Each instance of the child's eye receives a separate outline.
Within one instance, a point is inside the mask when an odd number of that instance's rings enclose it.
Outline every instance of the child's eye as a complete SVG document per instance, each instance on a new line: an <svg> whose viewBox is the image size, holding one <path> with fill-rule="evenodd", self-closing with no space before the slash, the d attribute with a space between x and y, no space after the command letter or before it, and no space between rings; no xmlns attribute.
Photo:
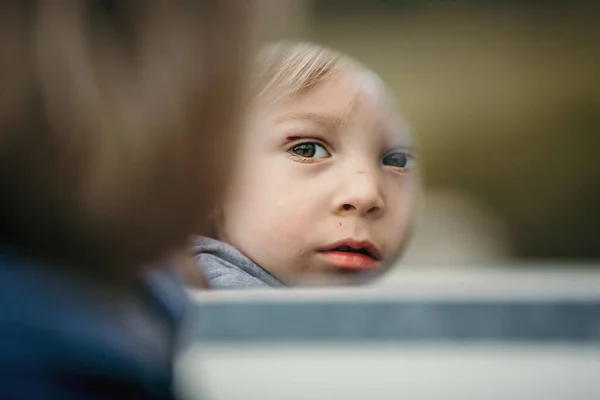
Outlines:
<svg viewBox="0 0 600 400"><path fill-rule="evenodd" d="M404 151L397 151L390 153L385 156L382 161L383 165L409 170L414 167L414 159L408 152Z"/></svg>
<svg viewBox="0 0 600 400"><path fill-rule="evenodd" d="M326 158L330 157L330 154L324 146L320 144L313 142L304 142L296 145L290 149L290 152L300 157L305 158Z"/></svg>

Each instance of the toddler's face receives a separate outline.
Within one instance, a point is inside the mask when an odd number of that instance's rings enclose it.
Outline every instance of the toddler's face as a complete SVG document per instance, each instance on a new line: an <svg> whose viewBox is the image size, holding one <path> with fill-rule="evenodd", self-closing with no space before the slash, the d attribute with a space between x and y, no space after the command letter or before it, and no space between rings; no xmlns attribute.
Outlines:
<svg viewBox="0 0 600 400"><path fill-rule="evenodd" d="M401 122L381 83L374 77L366 73L347 70L330 77L317 88L299 97L256 112L248 134L243 137L234 181L222 206L221 239L233 245L255 262L288 284L357 282L386 268L399 252L409 229L418 182L409 134Z"/></svg>

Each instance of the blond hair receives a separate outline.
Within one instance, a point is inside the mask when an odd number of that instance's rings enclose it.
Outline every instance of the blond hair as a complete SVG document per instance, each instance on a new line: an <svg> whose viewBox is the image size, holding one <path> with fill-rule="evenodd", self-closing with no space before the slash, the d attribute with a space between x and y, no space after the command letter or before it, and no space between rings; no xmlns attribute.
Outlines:
<svg viewBox="0 0 600 400"><path fill-rule="evenodd" d="M144 2L109 2L86 0L11 0L0 3L0 50L5 56L0 61L0 236L2 246L81 272L114 279L121 275L129 275L142 264L154 261L186 243L187 236L199 227L223 186L229 165L217 155L233 144L237 130L236 118L240 113L240 89L256 11L254 2L208 0L192 2L149 0Z"/></svg>
<svg viewBox="0 0 600 400"><path fill-rule="evenodd" d="M252 94L255 102L263 102L274 103L286 98L293 98L317 87L328 78L341 70L348 68L363 68L358 62L334 50L315 44L303 42L278 42L264 47L260 53L255 63L254 79L252 81Z"/></svg>

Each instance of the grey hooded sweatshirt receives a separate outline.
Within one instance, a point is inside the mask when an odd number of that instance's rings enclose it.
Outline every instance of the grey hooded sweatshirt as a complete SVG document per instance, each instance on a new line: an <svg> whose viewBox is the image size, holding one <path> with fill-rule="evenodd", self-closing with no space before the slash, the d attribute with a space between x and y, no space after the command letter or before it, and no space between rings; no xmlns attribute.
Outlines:
<svg viewBox="0 0 600 400"><path fill-rule="evenodd" d="M200 268L208 282L210 287L214 289L236 289L268 287L285 287L284 283L255 263L231 245L213 239L202 237L197 237L194 242L194 253L197 266Z"/></svg>

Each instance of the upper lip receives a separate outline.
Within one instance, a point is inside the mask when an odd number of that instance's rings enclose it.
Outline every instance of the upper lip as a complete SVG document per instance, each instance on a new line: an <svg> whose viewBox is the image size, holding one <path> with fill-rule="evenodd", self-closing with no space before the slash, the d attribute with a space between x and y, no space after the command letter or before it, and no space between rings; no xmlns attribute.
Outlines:
<svg viewBox="0 0 600 400"><path fill-rule="evenodd" d="M350 248L349 250L359 251L361 250L367 253L371 257L376 260L382 260L382 253L372 242L364 240L359 240L346 239L337 242L329 246L321 251L333 251L341 247L346 247Z"/></svg>

